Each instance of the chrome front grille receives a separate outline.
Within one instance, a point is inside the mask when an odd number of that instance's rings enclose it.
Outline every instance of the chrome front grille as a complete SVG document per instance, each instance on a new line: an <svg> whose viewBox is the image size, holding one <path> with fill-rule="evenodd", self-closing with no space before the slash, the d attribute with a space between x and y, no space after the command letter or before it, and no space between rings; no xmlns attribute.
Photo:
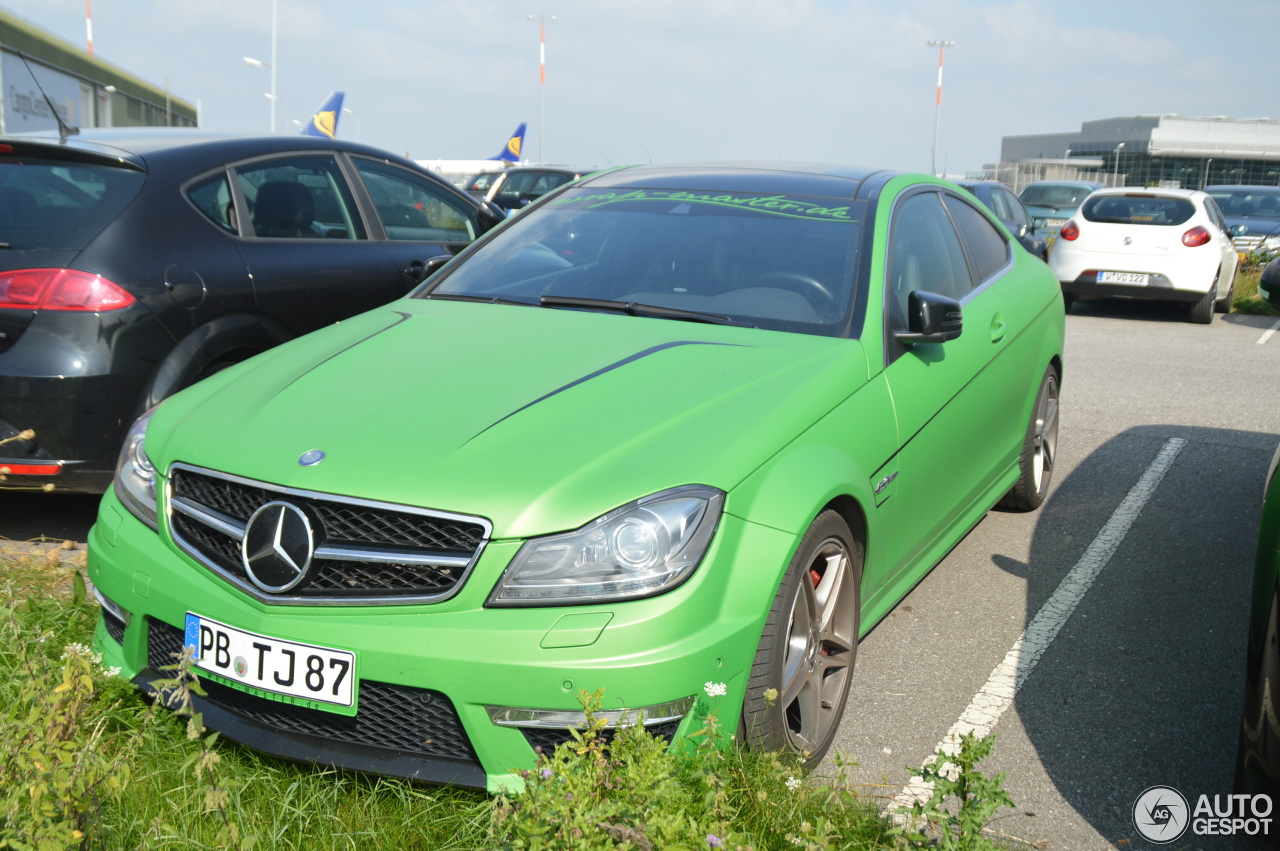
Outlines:
<svg viewBox="0 0 1280 851"><path fill-rule="evenodd" d="M456 594L479 557L492 529L486 519L425 509L286 488L177 463L170 470L168 513L170 531L177 546L222 578L263 601L281 604L317 604L338 605L435 602ZM309 519L314 533L311 562L304 581L282 594L269 593L252 582L242 557L246 526L257 509L271 502L285 502L301 510Z"/></svg>

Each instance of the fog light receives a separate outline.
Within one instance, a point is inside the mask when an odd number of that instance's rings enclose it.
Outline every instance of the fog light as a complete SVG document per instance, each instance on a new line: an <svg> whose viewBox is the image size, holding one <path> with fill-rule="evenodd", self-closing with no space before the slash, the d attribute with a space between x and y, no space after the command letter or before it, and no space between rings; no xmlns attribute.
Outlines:
<svg viewBox="0 0 1280 851"><path fill-rule="evenodd" d="M485 709L493 723L498 726L558 729L586 727L588 721L584 711L493 706L486 705ZM688 714L694 704L694 697L690 696L669 702L647 706L599 711L593 713L593 717L604 720L606 728L633 726L642 715L645 727L681 720Z"/></svg>

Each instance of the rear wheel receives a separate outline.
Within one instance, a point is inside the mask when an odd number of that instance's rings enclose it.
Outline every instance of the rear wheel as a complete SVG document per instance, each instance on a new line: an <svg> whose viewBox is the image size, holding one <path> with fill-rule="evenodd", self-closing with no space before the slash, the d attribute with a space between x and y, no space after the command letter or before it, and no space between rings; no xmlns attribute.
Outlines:
<svg viewBox="0 0 1280 851"><path fill-rule="evenodd" d="M768 616L752 667L742 718L743 737L750 745L767 750L785 749L799 756L810 769L820 762L834 739L850 687L858 643L863 546L837 511L826 510L809 527L787 569ZM776 698L765 694L776 690Z"/></svg>
<svg viewBox="0 0 1280 851"><path fill-rule="evenodd" d="M1212 286L1202 298L1192 304L1189 309L1188 317L1191 322L1198 324L1211 324L1214 314L1215 292Z"/></svg>
<svg viewBox="0 0 1280 851"><path fill-rule="evenodd" d="M1053 470L1056 463L1059 420L1059 394L1058 377L1054 367L1050 366L1044 376L1027 429L1019 463L1020 475L1014 486L1001 500L1001 507L1019 511L1029 511L1038 508L1046 498Z"/></svg>

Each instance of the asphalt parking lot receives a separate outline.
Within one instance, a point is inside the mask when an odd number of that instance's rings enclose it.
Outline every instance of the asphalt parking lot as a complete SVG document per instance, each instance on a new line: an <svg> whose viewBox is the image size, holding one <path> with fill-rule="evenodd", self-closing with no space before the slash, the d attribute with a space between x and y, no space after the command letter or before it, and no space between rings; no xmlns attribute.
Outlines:
<svg viewBox="0 0 1280 851"><path fill-rule="evenodd" d="M1230 794L1242 689L1246 613L1263 479L1280 434L1280 344L1274 317L1220 316L1208 327L1185 323L1177 309L1142 303L1083 302L1068 316L1060 455L1051 497L1042 510L1029 514L993 512L861 643L853 694L834 749L856 764L849 775L865 792L891 799L960 719L981 720L999 736L987 773L1002 772L1018 809L995 825L1009 835L1057 849L1188 847L1202 849L1258 847L1244 838L1187 835L1170 847L1150 845L1133 828L1133 803L1149 786L1169 785L1190 798ZM0 493L0 535L16 540L36 538L84 540L96 506L95 496Z"/></svg>

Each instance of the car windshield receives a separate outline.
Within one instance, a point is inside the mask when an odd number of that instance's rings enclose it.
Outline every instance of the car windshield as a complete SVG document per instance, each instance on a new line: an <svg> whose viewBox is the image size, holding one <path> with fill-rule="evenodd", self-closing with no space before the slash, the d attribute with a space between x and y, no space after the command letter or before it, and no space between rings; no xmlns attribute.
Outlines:
<svg viewBox="0 0 1280 851"><path fill-rule="evenodd" d="M1090 197L1080 208L1081 215L1087 220L1092 222L1173 226L1186 222L1195 212L1194 204L1186 198L1133 193L1124 195L1107 195Z"/></svg>
<svg viewBox="0 0 1280 851"><path fill-rule="evenodd" d="M681 319L704 315L773 330L829 336L846 334L853 305L853 285L865 204L844 199L723 192L617 188L604 190L570 189L531 215L516 218L477 251L414 295L418 297L517 302L569 309L624 309L637 315ZM611 304L582 305L582 298Z"/></svg>
<svg viewBox="0 0 1280 851"><path fill-rule="evenodd" d="M1271 219L1280 219L1280 192L1265 192L1257 190L1245 190L1214 190L1210 194L1225 215L1236 217L1253 217Z"/></svg>
<svg viewBox="0 0 1280 851"><path fill-rule="evenodd" d="M0 157L0 248L7 250L77 250L82 248L134 198L145 179L145 175L130 169L74 163L53 159Z"/></svg>
<svg viewBox="0 0 1280 851"><path fill-rule="evenodd" d="M1078 206L1089 195L1092 190L1086 187L1082 187L1054 184L1056 185L1027 186L1023 191L1020 197L1023 203L1027 205L1044 207L1073 208Z"/></svg>

